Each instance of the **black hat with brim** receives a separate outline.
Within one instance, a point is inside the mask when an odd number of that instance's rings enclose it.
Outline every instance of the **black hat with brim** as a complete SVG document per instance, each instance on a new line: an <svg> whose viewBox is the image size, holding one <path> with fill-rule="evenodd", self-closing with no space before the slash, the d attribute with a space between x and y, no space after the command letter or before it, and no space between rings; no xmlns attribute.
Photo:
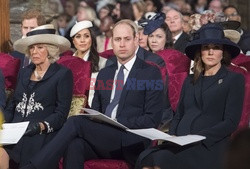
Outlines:
<svg viewBox="0 0 250 169"><path fill-rule="evenodd" d="M240 51L240 49L237 44L233 43L233 42L226 38L225 38L222 26L218 24L214 23L209 23L207 24L202 26L197 32L193 40L186 45L185 51L186 55L191 59L194 60L195 55L196 51L201 49L201 45L210 44L216 44L223 45L224 49L228 51L231 55L231 58L233 58L239 55Z"/></svg>

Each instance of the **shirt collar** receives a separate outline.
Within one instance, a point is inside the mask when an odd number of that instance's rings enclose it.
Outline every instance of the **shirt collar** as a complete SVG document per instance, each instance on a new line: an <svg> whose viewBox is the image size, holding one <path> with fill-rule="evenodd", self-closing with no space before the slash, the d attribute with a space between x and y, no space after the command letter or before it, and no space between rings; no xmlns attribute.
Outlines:
<svg viewBox="0 0 250 169"><path fill-rule="evenodd" d="M125 64L124 65L125 69L128 71L130 71L132 69L132 65L133 66L136 59L136 57L135 55L132 59ZM118 70L119 70L122 64L121 63L117 61L118 65Z"/></svg>
<svg viewBox="0 0 250 169"><path fill-rule="evenodd" d="M179 37L180 37L183 32L182 30L178 35L177 35L172 38L176 40L174 41L177 41Z"/></svg>

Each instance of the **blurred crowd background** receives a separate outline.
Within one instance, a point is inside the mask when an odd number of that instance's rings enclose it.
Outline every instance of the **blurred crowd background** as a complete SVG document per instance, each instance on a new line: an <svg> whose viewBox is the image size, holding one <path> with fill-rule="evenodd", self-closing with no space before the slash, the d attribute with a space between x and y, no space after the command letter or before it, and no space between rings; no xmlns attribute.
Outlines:
<svg viewBox="0 0 250 169"><path fill-rule="evenodd" d="M46 17L48 22L52 21L56 23L60 24L58 30L61 30L61 34L67 30L70 25L74 20L77 14L77 8L84 5L87 15L91 16L97 27L99 27L102 19L102 15L106 15L108 11L115 13L116 9L116 4L118 0L10 0L10 29L11 41L14 42L21 37L21 31L20 27L21 21L21 14L25 11L30 8L37 8L41 10ZM201 13L207 9L212 8L217 12L222 12L224 6L232 5L236 7L241 17L241 26L242 28L250 30L250 0L220 0L221 4L217 2L210 4L211 0L152 0L156 2L159 1L157 4L159 9L155 10L160 10L164 12L170 6L177 8L186 16L189 16L194 13ZM121 10L126 9L124 10L126 15L132 14L131 9L124 4ZM146 7L146 11L150 11L149 6L151 0L145 0ZM138 0L119 0L119 1L124 2L137 3ZM82 17L88 17L81 13L77 15L82 15ZM86 6L91 9L86 9ZM133 18L136 20L138 18Z"/></svg>

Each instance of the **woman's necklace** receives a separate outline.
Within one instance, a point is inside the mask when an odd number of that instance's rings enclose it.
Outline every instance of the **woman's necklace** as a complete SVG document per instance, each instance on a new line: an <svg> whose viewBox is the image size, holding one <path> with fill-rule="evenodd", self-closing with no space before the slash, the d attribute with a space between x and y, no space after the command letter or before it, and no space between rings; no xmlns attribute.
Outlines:
<svg viewBox="0 0 250 169"><path fill-rule="evenodd" d="M43 77L46 71L44 71L40 76L38 73L36 70L36 68L34 71L34 75L36 79L40 81Z"/></svg>

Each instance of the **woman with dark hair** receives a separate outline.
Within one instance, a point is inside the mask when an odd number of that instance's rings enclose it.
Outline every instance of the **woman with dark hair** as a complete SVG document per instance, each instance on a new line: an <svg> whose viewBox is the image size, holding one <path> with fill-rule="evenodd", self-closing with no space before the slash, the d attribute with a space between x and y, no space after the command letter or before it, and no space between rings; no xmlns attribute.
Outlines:
<svg viewBox="0 0 250 169"><path fill-rule="evenodd" d="M148 45L151 52L156 53L159 51L170 48L173 48L173 45L172 34L168 26L165 22L165 18L166 18L164 13L158 13L151 19L150 19L144 29L144 34L147 35L148 35Z"/></svg>
<svg viewBox="0 0 250 169"><path fill-rule="evenodd" d="M224 37L223 28L219 25L210 23L202 26L194 40L189 43L185 50L188 57L194 61L194 75L190 75L186 78L182 88L180 99L177 110L170 127L169 134L178 136L182 136L190 134L197 134L207 137L203 141L183 146L180 146L166 142L161 145L148 149L141 154L138 161L138 168L149 169L184 169L188 168L193 169L218 169L222 168L222 158L231 135L236 129L241 117L244 95L244 77L240 74L228 70L226 66L230 63L230 59L235 57L241 52L238 46Z"/></svg>
<svg viewBox="0 0 250 169"><path fill-rule="evenodd" d="M92 22L91 22L87 20L83 20L85 21L78 22L73 26L70 33L70 37L73 39L73 43L76 49L76 51L74 54L74 56L78 57L86 61L90 61L92 65L91 66L91 73L92 71L91 78L91 85L95 83L95 80L97 76L100 69L104 68L106 63L106 59L101 57L99 57L99 55L97 51L97 46L96 37L93 30L92 31L93 26ZM91 106L92 101L94 94L94 90L90 88L89 92L88 101L89 106Z"/></svg>
<svg viewBox="0 0 250 169"><path fill-rule="evenodd" d="M150 19L147 23L144 28L144 34L148 35L148 42L149 50L154 53L160 56L164 61L166 65L165 71L161 71L164 78L163 80L166 81L167 88L166 93L168 96L172 110L173 112L170 114L166 114L162 119L163 126L169 126L168 122L171 120L176 109L179 98L181 87L188 73L187 73L189 69L190 61L185 55L178 51L173 48L173 43L172 34L168 26L165 22L166 17L164 13L158 13ZM166 130L166 127L163 127L162 130Z"/></svg>

